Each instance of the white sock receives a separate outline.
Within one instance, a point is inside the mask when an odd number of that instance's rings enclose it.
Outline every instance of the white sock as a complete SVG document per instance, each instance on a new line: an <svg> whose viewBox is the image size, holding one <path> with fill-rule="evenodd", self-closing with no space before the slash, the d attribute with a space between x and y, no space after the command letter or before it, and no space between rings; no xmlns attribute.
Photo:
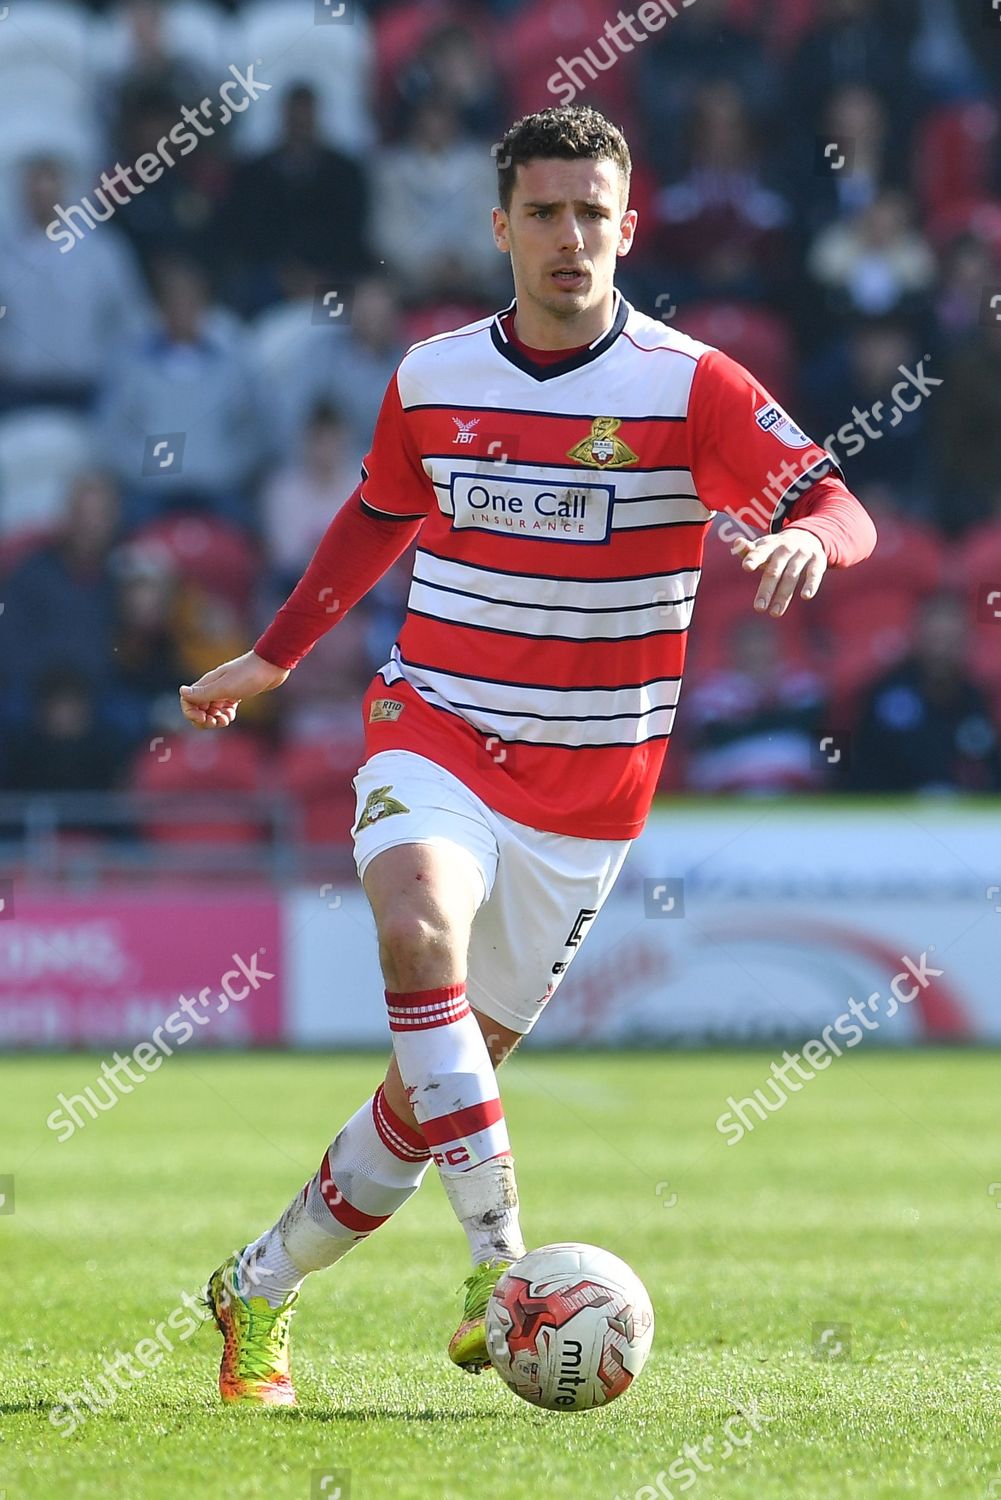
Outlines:
<svg viewBox="0 0 1001 1500"><path fill-rule="evenodd" d="M385 992L397 1063L420 1130L440 1173L448 1198L467 1235L474 1264L490 1258L515 1259L524 1251L518 1219L518 1199L508 1135L493 1064L478 1024L469 1007L464 983L416 992Z"/></svg>
<svg viewBox="0 0 1001 1500"><path fill-rule="evenodd" d="M441 1177L453 1210L467 1234L474 1265L496 1260L512 1262L524 1255L526 1249L520 1229L518 1195L512 1158L508 1154L478 1165L463 1172Z"/></svg>
<svg viewBox="0 0 1001 1500"><path fill-rule="evenodd" d="M304 1186L276 1223L246 1249L240 1265L239 1288L243 1296L264 1296L271 1306L278 1306L299 1285L306 1274L332 1265L389 1218L417 1189L429 1163L429 1153L421 1137L389 1108L381 1085L372 1099L368 1100L345 1125L328 1149L315 1176Z"/></svg>

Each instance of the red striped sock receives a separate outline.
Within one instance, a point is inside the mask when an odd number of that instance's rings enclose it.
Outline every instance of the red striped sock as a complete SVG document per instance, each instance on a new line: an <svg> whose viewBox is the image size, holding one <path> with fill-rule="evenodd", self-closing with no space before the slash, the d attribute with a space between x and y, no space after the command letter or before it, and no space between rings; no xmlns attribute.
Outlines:
<svg viewBox="0 0 1001 1500"><path fill-rule="evenodd" d="M388 1104L381 1085L374 1095L352 1116L325 1153L317 1173L296 1196L276 1224L246 1249L241 1266L240 1288L244 1295L262 1295L277 1306L307 1273L333 1264L382 1224L417 1190L431 1157L420 1133L399 1118Z"/></svg>
<svg viewBox="0 0 1001 1500"><path fill-rule="evenodd" d="M469 1007L464 983L413 992L385 992L397 1063L423 1137L440 1172L448 1177L511 1151L493 1064L476 1020Z"/></svg>

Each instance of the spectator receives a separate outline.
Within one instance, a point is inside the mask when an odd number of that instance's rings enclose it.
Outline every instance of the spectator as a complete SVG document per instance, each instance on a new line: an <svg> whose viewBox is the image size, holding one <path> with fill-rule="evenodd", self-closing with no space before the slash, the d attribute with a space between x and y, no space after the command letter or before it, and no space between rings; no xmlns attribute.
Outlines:
<svg viewBox="0 0 1001 1500"><path fill-rule="evenodd" d="M119 524L119 502L116 488L104 474L81 474L70 491L64 522L57 536L30 552L12 571L4 585L4 718L23 727L30 717L29 700L44 676L55 668L71 669L100 691L110 672L115 590L108 558Z"/></svg>
<svg viewBox="0 0 1001 1500"><path fill-rule="evenodd" d="M220 151L219 138L199 139L197 148L184 155L170 150L171 166L124 205L118 223L133 244L148 274L160 257L188 255L197 259L202 266L217 265L220 258L215 236L211 232L213 218L224 193L227 170ZM122 123L121 159L134 162L145 154L157 154L158 143L165 140L180 117L174 95L162 85L147 84L141 92L136 90L129 100L128 111ZM205 93L196 93L189 97L200 99Z"/></svg>
<svg viewBox="0 0 1001 1500"><path fill-rule="evenodd" d="M662 229L662 253L680 274L682 299L734 297L759 298L778 283L784 270L786 232L791 217L788 204L764 182L753 126L741 96L732 84L721 82L706 86L697 95L691 126L691 167L684 177L661 191L655 202Z"/></svg>
<svg viewBox="0 0 1001 1500"><path fill-rule="evenodd" d="M940 282L934 306L938 334L946 346L959 346L975 333L989 307L989 299L995 288L1001 288L1001 263L991 245L972 233L964 233L957 236L942 252Z"/></svg>
<svg viewBox="0 0 1001 1500"><path fill-rule="evenodd" d="M76 240L55 216L57 206L70 210L64 168L55 159L33 157L22 165L20 223L0 227L0 305L6 308L0 340L0 409L48 401L83 408L90 404L113 355L124 339L141 327L148 299L133 255L114 226L102 223L87 232L83 216L70 216L82 238ZM51 225L56 239L45 234Z"/></svg>
<svg viewBox="0 0 1001 1500"><path fill-rule="evenodd" d="M358 483L362 453L354 446L351 434L340 412L323 402L314 408L304 434L300 461L273 474L262 492L262 530L266 551L278 591L283 597L293 589L330 521Z"/></svg>
<svg viewBox="0 0 1001 1500"><path fill-rule="evenodd" d="M290 261L311 267L315 280L358 278L370 264L367 245L368 182L358 162L319 139L316 94L311 86L302 82L290 88L283 100L283 137L276 148L243 164L235 173L223 217L223 231L227 241L237 299L246 312L257 312L281 296L281 267Z"/></svg>
<svg viewBox="0 0 1001 1500"><path fill-rule="evenodd" d="M184 667L177 643L175 624L178 582L170 557L138 544L122 546L112 558L116 587L116 615L113 633L113 669L102 706L124 739L134 745L165 725L176 726L177 684L183 680Z"/></svg>
<svg viewBox="0 0 1001 1500"><path fill-rule="evenodd" d="M505 112L496 82L496 71L478 36L463 23L450 22L434 28L428 33L412 63L399 80L401 124L414 103L429 97L442 98L456 110L464 133L482 138L497 139L506 127Z"/></svg>
<svg viewBox="0 0 1001 1500"><path fill-rule="evenodd" d="M943 369L944 383L937 406L937 446L940 483L938 520L944 530L953 534L996 513L1001 484L1001 323L991 322L979 327L974 335L957 349Z"/></svg>
<svg viewBox="0 0 1001 1500"><path fill-rule="evenodd" d="M106 724L96 702L93 683L87 674L65 666L49 669L39 683L32 724L13 733L7 754L6 783L9 790L23 792L56 791L84 792L110 789L115 782L126 747L119 735Z"/></svg>
<svg viewBox="0 0 1001 1500"><path fill-rule="evenodd" d="M774 628L765 620L750 618L733 632L730 642L731 666L705 676L686 699L684 734L689 751L688 778L692 789L703 792L772 794L819 787L823 779L816 751L824 696L822 683L813 672L792 666L780 653Z"/></svg>
<svg viewBox="0 0 1001 1500"><path fill-rule="evenodd" d="M698 95L710 83L728 83L737 89L759 127L770 120L779 91L774 65L765 53L759 35L731 22L728 0L700 0L682 17L675 18L641 46L636 64L636 82L645 128L646 159L664 181L682 177L686 164L684 152L685 124L691 116Z"/></svg>
<svg viewBox="0 0 1001 1500"><path fill-rule="evenodd" d="M900 131L906 123L906 101L913 96L913 88L907 88L906 58L919 21L913 0L822 0L820 21L803 38L793 56L788 69L788 92L790 103L801 128L816 136L830 100L838 89L850 84L862 84L895 103L895 128Z"/></svg>
<svg viewBox="0 0 1001 1500"><path fill-rule="evenodd" d="M126 523L130 530L170 510L206 511L251 528L255 519L248 495L260 451L259 420L242 334L234 331L231 321L210 308L206 280L196 266L182 261L163 263L154 278L160 322L120 363L104 394L101 413L102 438L126 490Z"/></svg>
<svg viewBox="0 0 1001 1500"><path fill-rule="evenodd" d="M349 425L352 445L361 455L368 451L382 398L405 349L401 336L401 311L397 292L385 277L368 277L347 291L334 318L318 315L315 281L291 274L288 267L283 278L290 302L265 312L254 326L255 369L269 453L280 463L301 446L306 422L317 403L330 403L340 411Z"/></svg>
<svg viewBox="0 0 1001 1500"><path fill-rule="evenodd" d="M152 92L166 100L169 111L176 120L182 104L193 105L208 93L210 80L198 59L176 55L171 52L164 26L165 10L161 0L128 0L121 15L127 31L127 54L121 74L112 74L108 81L113 100L112 115L115 133L119 141L124 141L129 133L129 123Z"/></svg>
<svg viewBox="0 0 1001 1500"><path fill-rule="evenodd" d="M906 316L857 319L846 334L806 368L803 384L808 425L844 466L853 491L868 485L885 485L900 494L911 515L927 514L932 505L931 476L932 403L942 401L946 385L922 388L923 378L942 380L945 367L923 361L923 351Z"/></svg>
<svg viewBox="0 0 1001 1500"><path fill-rule="evenodd" d="M886 104L872 88L862 84L848 84L838 89L832 96L822 118L819 139L796 137L789 165L800 164L795 189L801 225L810 238L836 220L850 219L870 208L884 190L903 187L906 182L906 162L901 158Z"/></svg>
<svg viewBox="0 0 1001 1500"><path fill-rule="evenodd" d="M823 288L833 312L877 318L927 295L936 277L936 258L924 238L913 226L911 201L902 193L890 190L879 195L852 220L837 221L821 232L811 248L807 267L815 282Z"/></svg>
<svg viewBox="0 0 1001 1500"><path fill-rule="evenodd" d="M968 620L962 600L947 594L940 594L924 602L913 653L874 685L863 710L852 748L848 778L853 789L868 792L984 792L1001 790L1001 754L996 726L984 691L967 673L965 663L969 655Z"/></svg>
<svg viewBox="0 0 1001 1500"><path fill-rule="evenodd" d="M384 148L377 154L373 180L373 240L375 250L411 298L429 300L464 296L479 299L508 284L507 271L491 236L490 215L496 200L496 170L487 144L461 135L456 107L444 99L429 96L414 107L407 133L399 145Z"/></svg>

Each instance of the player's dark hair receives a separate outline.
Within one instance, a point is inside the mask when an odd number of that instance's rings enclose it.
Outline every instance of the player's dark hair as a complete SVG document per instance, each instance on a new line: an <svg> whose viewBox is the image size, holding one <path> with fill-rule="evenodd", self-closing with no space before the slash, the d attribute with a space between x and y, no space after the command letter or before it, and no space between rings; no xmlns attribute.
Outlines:
<svg viewBox="0 0 1001 1500"><path fill-rule="evenodd" d="M574 104L551 107L524 117L513 124L494 149L498 171L499 201L505 213L510 209L518 167L536 159L554 159L612 160L617 166L623 178L624 195L627 201L632 164L628 145L620 129L591 106Z"/></svg>

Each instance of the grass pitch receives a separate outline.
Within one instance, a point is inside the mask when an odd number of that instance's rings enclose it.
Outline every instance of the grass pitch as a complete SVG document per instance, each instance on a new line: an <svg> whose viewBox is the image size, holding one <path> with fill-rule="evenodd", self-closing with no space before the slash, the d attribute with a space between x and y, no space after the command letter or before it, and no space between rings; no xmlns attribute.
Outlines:
<svg viewBox="0 0 1001 1500"><path fill-rule="evenodd" d="M762 1054L523 1056L506 1065L505 1090L529 1244L572 1238L601 1243L628 1259L649 1287L659 1321L652 1356L637 1386L606 1412L549 1416L518 1402L493 1376L463 1377L445 1358L466 1265L463 1240L433 1179L394 1221L332 1271L307 1281L293 1336L300 1409L273 1413L222 1409L214 1395L219 1339L211 1325L182 1340L183 1313L166 1329L173 1351L66 1436L49 1419L66 1397L100 1375L105 1357L137 1350L227 1254L270 1222L314 1168L334 1130L371 1089L381 1066L375 1058L178 1057L64 1144L44 1124L58 1093L78 1091L97 1076L99 1059L82 1057L0 1061L0 1174L14 1174L0 1217L3 1310L0 1316L0 1491L9 1500L126 1495L145 1500L331 1499L450 1500L643 1500L683 1494L732 1500L884 1500L1001 1497L1001 1338L998 1301L1001 1204L997 1058L979 1053L878 1054L844 1056L732 1148L713 1125L727 1101L764 1083L770 1059ZM731 1427L746 1441L725 1457L725 1423L739 1410L758 1427Z"/></svg>

